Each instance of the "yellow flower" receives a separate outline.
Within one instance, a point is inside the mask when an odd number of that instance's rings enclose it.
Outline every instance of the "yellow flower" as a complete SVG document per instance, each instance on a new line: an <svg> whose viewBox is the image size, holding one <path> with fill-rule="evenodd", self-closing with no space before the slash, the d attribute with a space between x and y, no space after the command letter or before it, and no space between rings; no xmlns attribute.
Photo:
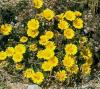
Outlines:
<svg viewBox="0 0 100 89"><path fill-rule="evenodd" d="M19 44L15 46L15 52L18 53L22 54L26 52L26 48L24 44Z"/></svg>
<svg viewBox="0 0 100 89"><path fill-rule="evenodd" d="M92 53L90 49L88 47L86 50L86 54L90 59L92 57Z"/></svg>
<svg viewBox="0 0 100 89"><path fill-rule="evenodd" d="M84 36L82 38L81 36L80 43L86 43L88 40L88 38Z"/></svg>
<svg viewBox="0 0 100 89"><path fill-rule="evenodd" d="M32 20L29 20L27 24L28 28L29 29L33 30L37 30L39 27L39 21L35 19L30 19Z"/></svg>
<svg viewBox="0 0 100 89"><path fill-rule="evenodd" d="M53 57L54 55L54 51L50 49L47 48L43 50L43 58L47 60Z"/></svg>
<svg viewBox="0 0 100 89"><path fill-rule="evenodd" d="M46 62L42 63L42 67L40 67L44 70L42 71L52 71L53 67L54 66L50 63L52 62L44 61Z"/></svg>
<svg viewBox="0 0 100 89"><path fill-rule="evenodd" d="M28 29L27 32L28 36L32 37L33 38L37 37L39 33L39 31L38 30Z"/></svg>
<svg viewBox="0 0 100 89"><path fill-rule="evenodd" d="M3 24L5 25L1 25L0 33L2 33L4 35L9 35L12 30L12 25L8 24Z"/></svg>
<svg viewBox="0 0 100 89"><path fill-rule="evenodd" d="M37 52L37 57L41 59L42 57L43 59L44 55L43 50L41 50Z"/></svg>
<svg viewBox="0 0 100 89"><path fill-rule="evenodd" d="M77 74L79 70L78 65L74 64L76 65L71 66L73 67L67 68L65 69L72 74Z"/></svg>
<svg viewBox="0 0 100 89"><path fill-rule="evenodd" d="M91 71L90 65L89 65L86 63L81 66L82 70L82 74L85 75L89 75Z"/></svg>
<svg viewBox="0 0 100 89"><path fill-rule="evenodd" d="M64 36L68 39L72 39L75 35L75 33L72 29L68 28L69 29L64 30Z"/></svg>
<svg viewBox="0 0 100 89"><path fill-rule="evenodd" d="M38 51L37 56L39 58L43 58L47 60L48 60L54 56L54 51L50 49L46 48L46 49Z"/></svg>
<svg viewBox="0 0 100 89"><path fill-rule="evenodd" d="M83 50L81 53L81 54L85 60L86 59L92 58L92 53L90 49L88 48L84 49Z"/></svg>
<svg viewBox="0 0 100 89"><path fill-rule="evenodd" d="M37 8L41 8L43 5L43 0L33 0L34 7Z"/></svg>
<svg viewBox="0 0 100 89"><path fill-rule="evenodd" d="M20 62L23 60L23 55L17 52L18 53L13 54L13 58L12 58L14 62L17 62L15 63Z"/></svg>
<svg viewBox="0 0 100 89"><path fill-rule="evenodd" d="M56 73L56 79L62 82L65 81L66 77L67 79L66 72L65 70L62 70Z"/></svg>
<svg viewBox="0 0 100 89"><path fill-rule="evenodd" d="M79 17L80 15L81 17L82 13L78 11L75 11L75 15Z"/></svg>
<svg viewBox="0 0 100 89"><path fill-rule="evenodd" d="M26 36L22 36L20 39L20 42L24 43L28 41L28 38Z"/></svg>
<svg viewBox="0 0 100 89"><path fill-rule="evenodd" d="M54 67L58 65L58 58L55 56L51 58L47 61L52 64L53 68Z"/></svg>
<svg viewBox="0 0 100 89"><path fill-rule="evenodd" d="M69 26L67 21L63 20L61 20L58 24L58 28L62 30L64 30L68 28Z"/></svg>
<svg viewBox="0 0 100 89"><path fill-rule="evenodd" d="M44 18L48 20L49 21L54 18L55 14L53 13L55 12L51 10L47 8L47 9L44 10L42 14Z"/></svg>
<svg viewBox="0 0 100 89"><path fill-rule="evenodd" d="M44 76L42 72L37 72L33 74L32 78L31 78L33 82L37 84L41 84L43 82L44 78Z"/></svg>
<svg viewBox="0 0 100 89"><path fill-rule="evenodd" d="M48 37L44 35L40 36L39 44L44 45L46 45L48 42Z"/></svg>
<svg viewBox="0 0 100 89"><path fill-rule="evenodd" d="M73 26L78 29L82 29L83 27L83 20L80 18L76 18L73 22Z"/></svg>
<svg viewBox="0 0 100 89"><path fill-rule="evenodd" d="M67 67L67 68L71 68L75 63L75 59L72 57L67 55L65 57L64 56L63 65Z"/></svg>
<svg viewBox="0 0 100 89"><path fill-rule="evenodd" d="M6 52L2 51L0 51L0 59L1 61L6 59L7 57L7 56Z"/></svg>
<svg viewBox="0 0 100 89"><path fill-rule="evenodd" d="M59 20L63 20L65 16L64 13L62 13L58 15L57 16Z"/></svg>
<svg viewBox="0 0 100 89"><path fill-rule="evenodd" d="M12 56L14 54L15 50L13 47L8 47L6 50L7 57L8 56Z"/></svg>
<svg viewBox="0 0 100 89"><path fill-rule="evenodd" d="M25 67L20 63L16 63L15 67L17 71L18 70L21 70Z"/></svg>
<svg viewBox="0 0 100 89"><path fill-rule="evenodd" d="M52 31L46 31L45 35L48 39L52 39L54 35Z"/></svg>
<svg viewBox="0 0 100 89"><path fill-rule="evenodd" d="M41 59L41 58L45 58L43 59L48 60L54 56L54 51L50 49L46 48L46 49L38 51L37 56L37 57Z"/></svg>
<svg viewBox="0 0 100 89"><path fill-rule="evenodd" d="M77 52L77 46L74 44L67 44L65 48L66 53L69 55L75 55Z"/></svg>
<svg viewBox="0 0 100 89"><path fill-rule="evenodd" d="M32 51L37 51L37 49L38 49L36 44L32 44L29 46L29 50Z"/></svg>
<svg viewBox="0 0 100 89"><path fill-rule="evenodd" d="M48 43L44 46L47 48L53 50L55 50L56 47L54 42L50 41L48 41Z"/></svg>
<svg viewBox="0 0 100 89"><path fill-rule="evenodd" d="M86 58L86 62L88 65L92 65L93 63L93 59L92 58L88 58L87 60Z"/></svg>
<svg viewBox="0 0 100 89"><path fill-rule="evenodd" d="M65 14L65 18L70 21L76 20L75 19L76 17L74 12L72 11L66 11Z"/></svg>
<svg viewBox="0 0 100 89"><path fill-rule="evenodd" d="M34 74L34 70L31 68L29 68L25 70L24 73L24 77L27 78L32 78L32 77Z"/></svg>

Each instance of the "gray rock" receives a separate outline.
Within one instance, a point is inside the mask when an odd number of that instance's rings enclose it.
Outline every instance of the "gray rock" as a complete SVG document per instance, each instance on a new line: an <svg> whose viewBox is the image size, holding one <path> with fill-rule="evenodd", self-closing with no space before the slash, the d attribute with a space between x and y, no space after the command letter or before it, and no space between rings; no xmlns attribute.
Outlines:
<svg viewBox="0 0 100 89"><path fill-rule="evenodd" d="M35 85L29 85L27 89L43 89L37 85L33 84Z"/></svg>

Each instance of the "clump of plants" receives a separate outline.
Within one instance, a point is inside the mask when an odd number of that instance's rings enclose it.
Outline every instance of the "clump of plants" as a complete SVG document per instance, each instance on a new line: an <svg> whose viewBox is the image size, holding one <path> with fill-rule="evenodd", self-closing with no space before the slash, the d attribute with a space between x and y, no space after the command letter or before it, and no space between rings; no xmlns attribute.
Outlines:
<svg viewBox="0 0 100 89"><path fill-rule="evenodd" d="M13 69L15 74L15 72L19 75L25 79L29 79L30 82L41 85L47 83L51 81L63 84L64 83L68 84L70 81L71 83L74 78L74 81L80 80L85 77L90 75L91 73L93 61L93 50L92 46L88 43L88 38L84 33L84 21L82 18L82 13L79 11L73 10L73 11L69 9L59 14L55 11L53 9L47 8L43 6L44 4L43 0L33 0L33 8L36 12L34 13L32 18L30 18L26 23L25 21L24 33L21 34L21 30L20 29L20 34L16 34L19 32L19 28L16 32L15 30L15 26L12 24L6 23L2 23L0 27L1 43L2 45L0 49L0 62L2 63L6 62L7 64L8 65L4 68L12 73Z"/></svg>

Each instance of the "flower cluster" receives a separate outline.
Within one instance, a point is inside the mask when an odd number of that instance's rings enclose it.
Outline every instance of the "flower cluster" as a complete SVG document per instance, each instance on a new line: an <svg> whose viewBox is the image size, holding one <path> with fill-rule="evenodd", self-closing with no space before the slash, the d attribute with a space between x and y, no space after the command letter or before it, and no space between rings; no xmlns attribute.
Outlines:
<svg viewBox="0 0 100 89"><path fill-rule="evenodd" d="M23 55L26 51L26 49L25 45L21 44L19 44L14 47L6 47L8 48L4 51L6 52L2 51L0 53L0 58L1 56L0 60L4 60L8 57L12 57L13 61L17 63L17 62L21 62L23 59Z"/></svg>
<svg viewBox="0 0 100 89"><path fill-rule="evenodd" d="M29 37L36 38L34 37L38 36L39 32L38 30L39 26L39 21L35 19L30 19L32 20L28 21L27 26L28 27L27 34Z"/></svg>
<svg viewBox="0 0 100 89"><path fill-rule="evenodd" d="M17 42L15 42L15 44L11 46L7 45L6 47L7 48L2 51L0 51L0 61L6 61L10 59L11 60L12 59L15 66L16 70L21 71L25 71L23 72L22 72L24 77L32 81L33 83L40 84L46 80L47 76L61 82L63 82L69 78L72 77L80 72L83 76L86 76L90 74L91 72L91 66L93 62L92 52L91 48L88 43L88 38L82 34L82 30L83 28L84 22L82 18L82 13L78 11L73 11L69 10L64 12L57 15L56 15L55 11L52 10L48 8L44 9L45 10L41 9L43 5L43 0L33 0L33 6L38 10L39 8L41 12L36 14L35 16L27 21L27 24L25 28L25 34L19 36L19 41ZM9 35L10 35L12 30L13 30L13 26L9 24L2 24L0 28L0 34L4 35L2 36ZM53 22L53 21L57 22L52 25L54 26L47 26L49 27L45 29L44 23L46 22L48 23ZM55 37L61 35L64 37L61 43L62 45L57 44L56 40L56 38L58 42L58 44L60 40ZM60 54L63 50L63 54L64 56L59 57L59 52ZM60 46L65 48L60 48ZM43 20L44 22L40 21ZM31 61L31 62L28 61L32 60ZM81 60L82 62L82 63L80 62Z"/></svg>
<svg viewBox="0 0 100 89"><path fill-rule="evenodd" d="M31 68L29 68L25 70L24 73L24 77L31 79L34 83L40 84L43 80L44 78L43 73L42 73L38 71L39 72L33 72L35 71Z"/></svg>
<svg viewBox="0 0 100 89"><path fill-rule="evenodd" d="M44 35L40 36L40 38L39 43L44 46L45 46L45 49L41 50L38 51L37 56L40 60L41 59L47 60L43 62L41 68L45 71L52 71L53 67L57 66L58 62L58 58L55 56L55 52L54 51L56 47L54 42L49 40L52 39L54 35L55 34L51 31L46 31ZM52 64L52 65L51 66L51 64Z"/></svg>

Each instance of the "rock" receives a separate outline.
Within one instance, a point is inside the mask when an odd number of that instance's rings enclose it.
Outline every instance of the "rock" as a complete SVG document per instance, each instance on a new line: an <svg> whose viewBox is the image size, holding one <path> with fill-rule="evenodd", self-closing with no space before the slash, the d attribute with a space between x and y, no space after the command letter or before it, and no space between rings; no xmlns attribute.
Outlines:
<svg viewBox="0 0 100 89"><path fill-rule="evenodd" d="M33 84L35 85L29 85L27 89L43 89L37 85Z"/></svg>

